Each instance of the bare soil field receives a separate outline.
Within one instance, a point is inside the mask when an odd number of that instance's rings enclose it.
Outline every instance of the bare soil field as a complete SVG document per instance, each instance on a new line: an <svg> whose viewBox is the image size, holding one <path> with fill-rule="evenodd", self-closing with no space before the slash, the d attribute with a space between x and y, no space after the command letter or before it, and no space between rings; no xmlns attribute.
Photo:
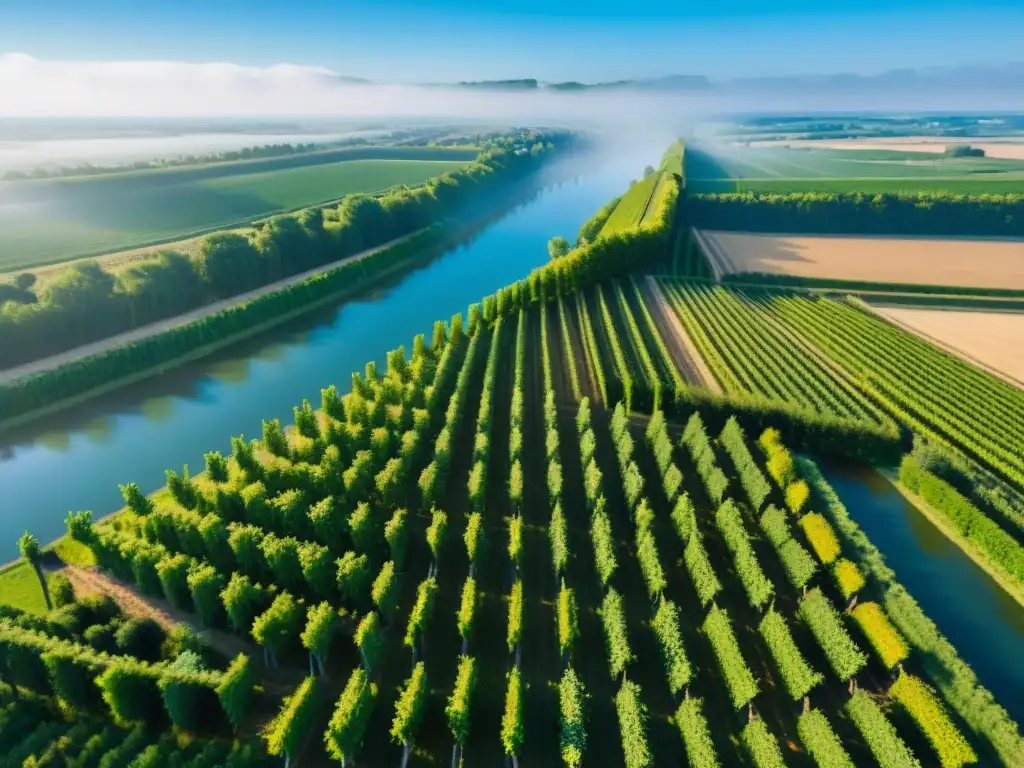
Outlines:
<svg viewBox="0 0 1024 768"><path fill-rule="evenodd" d="M855 139L821 140L806 139L778 141L759 141L751 142L752 146L778 147L783 146L849 150L885 150L909 152L942 153L946 145L965 144L984 150L987 157L1010 159L1024 159L1024 138L1009 138L1005 139L991 138L898 137L882 139Z"/></svg>
<svg viewBox="0 0 1024 768"><path fill-rule="evenodd" d="M854 236L813 236L741 233L704 230L699 232L699 241L718 272L755 272L790 275L801 277L975 288L999 288L1024 289L1024 240L1007 241Z"/></svg>
<svg viewBox="0 0 1024 768"><path fill-rule="evenodd" d="M1024 387L1024 313L978 312L948 309L944 310L911 308L876 304L871 306L878 314L971 363L978 365L1012 383Z"/></svg>

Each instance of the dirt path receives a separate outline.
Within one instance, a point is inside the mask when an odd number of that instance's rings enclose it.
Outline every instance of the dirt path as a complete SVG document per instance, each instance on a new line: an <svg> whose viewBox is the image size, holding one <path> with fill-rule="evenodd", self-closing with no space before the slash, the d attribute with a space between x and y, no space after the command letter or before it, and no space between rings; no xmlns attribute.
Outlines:
<svg viewBox="0 0 1024 768"><path fill-rule="evenodd" d="M168 631L179 625L186 625L197 633L202 632L212 647L230 658L242 652L258 657L262 655L258 647L226 632L199 626L194 615L175 609L161 599L142 595L132 587L99 570L69 565L63 571L72 583L78 596L104 594L113 598L127 615L153 619Z"/></svg>
<svg viewBox="0 0 1024 768"><path fill-rule="evenodd" d="M693 385L706 388L721 395L722 389L673 310L667 305L663 294L654 277L649 275L646 279L645 284L648 303L653 318L659 327L674 362L687 382Z"/></svg>
<svg viewBox="0 0 1024 768"><path fill-rule="evenodd" d="M382 245L260 287L254 290L203 306L192 311L153 323L54 355L15 367L0 371L0 384L5 384L18 379L37 374L102 353L116 347L123 346L190 323L234 306L299 283L309 278L332 270L351 262L359 261L420 234L424 230L419 230L408 235L388 242Z"/></svg>

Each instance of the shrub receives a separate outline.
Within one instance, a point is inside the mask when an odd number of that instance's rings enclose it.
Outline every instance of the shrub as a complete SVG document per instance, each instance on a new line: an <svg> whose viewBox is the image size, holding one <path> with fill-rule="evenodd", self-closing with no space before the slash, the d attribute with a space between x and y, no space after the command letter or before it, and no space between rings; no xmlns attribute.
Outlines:
<svg viewBox="0 0 1024 768"><path fill-rule="evenodd" d="M150 618L132 617L125 621L115 633L115 643L121 654L152 662L159 660L162 646L168 634L157 622Z"/></svg>
<svg viewBox="0 0 1024 768"><path fill-rule="evenodd" d="M60 608L75 602L75 594L73 585L66 575L59 573L50 577L49 582L49 589L54 608Z"/></svg>
<svg viewBox="0 0 1024 768"><path fill-rule="evenodd" d="M890 687L889 696L902 705L924 734L935 750L943 768L955 768L976 762L978 758L975 752L945 711L941 703L932 690L919 679L905 673Z"/></svg>
<svg viewBox="0 0 1024 768"><path fill-rule="evenodd" d="M885 667L891 669L904 660L909 654L909 648L905 640L890 622L879 605L873 602L862 602L857 605L852 612L852 617L863 632L878 657Z"/></svg>

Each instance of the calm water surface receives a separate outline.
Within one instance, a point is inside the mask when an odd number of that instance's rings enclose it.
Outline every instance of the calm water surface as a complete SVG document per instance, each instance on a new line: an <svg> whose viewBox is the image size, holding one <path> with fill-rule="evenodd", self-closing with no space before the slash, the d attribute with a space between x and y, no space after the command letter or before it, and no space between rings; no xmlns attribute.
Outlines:
<svg viewBox="0 0 1024 768"><path fill-rule="evenodd" d="M1024 609L1004 592L995 581L938 530L883 477L870 468L837 467L822 463L821 470L852 516L885 557L898 579L978 675L979 679L1018 723L1024 722Z"/></svg>
<svg viewBox="0 0 1024 768"><path fill-rule="evenodd" d="M43 542L62 535L68 510L89 509L98 517L123 506L117 485L134 481L147 493L164 485L164 470L187 464L194 474L204 468L203 453L213 450L229 451L231 435L260 436L262 419L277 417L290 424L292 407L306 397L319 407L320 389L334 383L347 392L350 374L373 358L383 365L385 352L403 343L409 351L414 334L430 332L434 321L465 310L467 305L523 276L548 259L546 242L556 234L574 238L579 226L612 197L620 193L647 163L657 163L658 151L589 168L581 177L545 186L538 195L481 231L475 238L388 285L375 288L360 298L311 314L242 345L218 352L209 358L33 424L0 438L0 560L17 556L16 538L28 528Z"/></svg>

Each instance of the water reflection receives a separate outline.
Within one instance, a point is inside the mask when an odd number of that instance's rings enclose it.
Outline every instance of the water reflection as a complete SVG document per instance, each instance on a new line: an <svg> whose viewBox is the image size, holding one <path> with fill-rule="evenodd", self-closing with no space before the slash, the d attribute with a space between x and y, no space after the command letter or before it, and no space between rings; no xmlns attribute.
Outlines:
<svg viewBox="0 0 1024 768"><path fill-rule="evenodd" d="M482 202L466 212L464 221L489 213L493 215L460 233L459 243L384 281L367 292L321 308L209 356L4 434L0 449L0 546L10 558L16 555L15 539L28 526L45 542L63 533L63 519L69 509L91 509L99 516L122 506L117 486L133 480L148 492L164 484L164 468L187 464L195 470L202 466L205 451L229 451L231 435L258 436L262 418L292 419L292 407L306 398L318 404L320 389L334 382L347 390L350 374L373 358L383 365L385 352L403 343L408 348L415 333L430 333L433 321L465 310L468 304L519 278L547 260L546 241L557 232L571 237L585 220L629 183L646 164L656 160L657 150L650 156L626 157L604 167L587 161L582 181L556 185L557 175L549 176L543 189L531 189L526 202L509 200L498 217Z"/></svg>
<svg viewBox="0 0 1024 768"><path fill-rule="evenodd" d="M885 478L872 469L822 464L822 473L835 490L853 518L882 553L896 576L976 673L979 679L1018 722L1024 720L1024 609L1003 591L997 583L936 528Z"/></svg>

